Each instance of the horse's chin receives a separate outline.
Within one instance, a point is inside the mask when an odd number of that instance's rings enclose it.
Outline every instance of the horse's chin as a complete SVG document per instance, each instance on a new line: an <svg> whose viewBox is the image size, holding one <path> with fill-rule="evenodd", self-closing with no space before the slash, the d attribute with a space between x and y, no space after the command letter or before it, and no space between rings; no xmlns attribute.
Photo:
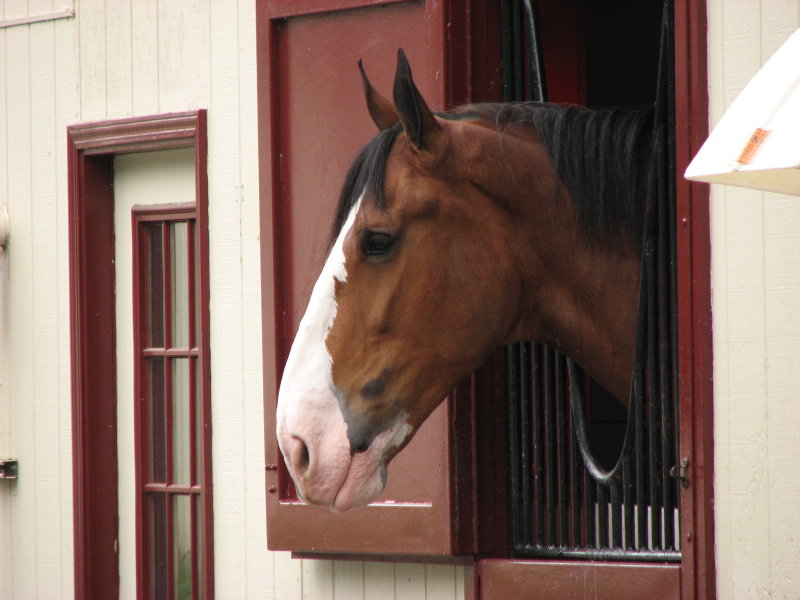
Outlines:
<svg viewBox="0 0 800 600"><path fill-rule="evenodd" d="M386 479L386 464L378 464L376 468L369 468L369 472L365 478L349 476L355 469L359 469L358 460L361 455L355 454L348 475L337 493L333 503L329 508L334 512L340 513L352 511L364 507L377 500L384 491Z"/></svg>

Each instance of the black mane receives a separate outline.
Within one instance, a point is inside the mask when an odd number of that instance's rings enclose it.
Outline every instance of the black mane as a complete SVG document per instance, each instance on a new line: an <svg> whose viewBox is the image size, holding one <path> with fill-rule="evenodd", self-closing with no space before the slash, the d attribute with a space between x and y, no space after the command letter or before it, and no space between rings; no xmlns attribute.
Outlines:
<svg viewBox="0 0 800 600"><path fill-rule="evenodd" d="M382 210L385 206L385 198L384 194L386 162L393 143L402 128L399 123L394 126L379 133L362 148L348 171L340 195L331 238L331 244L336 239L348 216L353 206L363 192L368 197Z"/></svg>
<svg viewBox="0 0 800 600"><path fill-rule="evenodd" d="M592 109L543 103L525 102L521 103L492 103L468 105L438 116L451 119L477 118L495 124L500 136L512 125L533 126L539 139L544 144L560 179L569 191L584 231L591 241L607 242L622 235L629 240L640 240L652 137L653 109ZM382 209L385 205L384 190L386 161L393 142L402 128L397 125L381 132L362 148L349 171L340 196L333 236L337 236L353 205L363 191Z"/></svg>

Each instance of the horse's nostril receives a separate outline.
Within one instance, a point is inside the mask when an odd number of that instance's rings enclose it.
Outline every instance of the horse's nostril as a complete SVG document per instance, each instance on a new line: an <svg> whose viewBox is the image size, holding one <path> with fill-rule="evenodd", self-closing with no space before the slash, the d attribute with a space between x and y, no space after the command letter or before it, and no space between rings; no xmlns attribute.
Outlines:
<svg viewBox="0 0 800 600"><path fill-rule="evenodd" d="M305 474L309 466L310 458L308 447L302 439L296 436L292 436L291 460L292 466L298 476Z"/></svg>

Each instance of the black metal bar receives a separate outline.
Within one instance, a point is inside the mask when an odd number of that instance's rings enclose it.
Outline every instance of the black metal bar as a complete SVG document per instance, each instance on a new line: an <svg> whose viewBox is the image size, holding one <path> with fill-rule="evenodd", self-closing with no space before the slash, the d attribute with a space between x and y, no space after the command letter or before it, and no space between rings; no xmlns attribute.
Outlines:
<svg viewBox="0 0 800 600"><path fill-rule="evenodd" d="M521 470L521 442L519 438L518 409L518 402L509 401L508 406L509 469L510 503L510 513L512 544L515 548L528 542L523 536L520 520L521 511L520 500L521 478L524 474ZM506 368L507 392L509 400L519 398L518 356L519 350L518 345L509 345L506 349Z"/></svg>
<svg viewBox="0 0 800 600"><path fill-rule="evenodd" d="M547 522L547 532L546 539L548 544L556 544L558 537L557 485L556 468L556 431L554 371L555 351L546 346L543 350L544 358L544 387L545 391L544 402L545 438L546 442L545 457L546 489L546 504L545 511Z"/></svg>
<svg viewBox="0 0 800 600"><path fill-rule="evenodd" d="M556 464L557 468L556 477L558 484L558 543L562 545L569 545L568 478L568 440L566 436L567 428L566 414L568 409L565 381L565 358L559 354L555 354L554 376L556 416Z"/></svg>
<svg viewBox="0 0 800 600"><path fill-rule="evenodd" d="M521 475L520 504L520 526L525 538L530 541L532 534L532 516L530 507L532 503L532 483L530 475L532 468L531 456L532 452L531 425L531 374L529 368L531 360L530 356L531 352L530 343L520 343L518 351L519 399L519 414L520 460Z"/></svg>
<svg viewBox="0 0 800 600"><path fill-rule="evenodd" d="M609 491L607 486L597 483L596 486L597 509L598 517L597 521L598 525L597 527L599 539L599 548L606 548L610 547L609 530Z"/></svg>
<svg viewBox="0 0 800 600"><path fill-rule="evenodd" d="M523 0L526 20L526 29L528 36L528 72L527 99L539 102L543 102L547 98L545 74L540 42L536 25L538 21L536 13L536 6L531 4L531 0Z"/></svg>
<svg viewBox="0 0 800 600"><path fill-rule="evenodd" d="M666 60L662 57L674 56L674 0L665 0L663 16L662 38L663 42L661 66L666 83L662 89L666 107L667 130L665 152L661 162L666 170L667 195L666 202L668 214L667 225L667 237L668 241L665 259L668 263L669 283L668 299L670 315L677 314L677 266L676 252L677 244L675 170L675 161L674 72L671 61ZM677 408L678 404L677 319L671 317L665 326L669 336L669 347L665 353L670 363L666 373L669 387L669 403L664 406L664 419L667 424L662 433L662 439L667 447L665 453L665 509L669 531L669 548L673 549L678 547L675 534L675 509L679 506L680 492L679 481L670 479L668 468L680 462L679 454Z"/></svg>
<svg viewBox="0 0 800 600"><path fill-rule="evenodd" d="M583 466L575 434L573 430L574 426L571 411L567 411L568 429L566 433L569 442L570 512L570 533L569 544L573 547L579 547L587 545L584 540L585 530L584 522L586 506L582 474Z"/></svg>
<svg viewBox="0 0 800 600"><path fill-rule="evenodd" d="M656 327L657 323L656 308L656 272L655 257L651 255L645 258L649 264L648 270L650 275L646 284L648 288L646 309L648 326L646 372L647 399L648 459L649 487L649 504L651 508L651 525L654 547L659 548L661 543L661 520L656 516L660 513L657 509L660 503L660 481L658 452L659 446L657 420L658 377L657 370L657 342Z"/></svg>
<svg viewBox="0 0 800 600"><path fill-rule="evenodd" d="M546 531L545 510L545 489L544 458L545 454L544 423L542 418L543 410L543 350L541 345L535 343L532 348L532 407L533 431L533 445L535 504L535 539L540 543L544 543Z"/></svg>
<svg viewBox="0 0 800 600"><path fill-rule="evenodd" d="M611 506L611 522L612 544L612 548L622 548L622 504L621 481L617 479L610 484Z"/></svg>
<svg viewBox="0 0 800 600"><path fill-rule="evenodd" d="M622 493L623 491L623 515L624 533L622 541L622 547L626 549L632 549L636 548L635 541L634 488L635 470L632 464L636 461L629 455L623 458Z"/></svg>
<svg viewBox="0 0 800 600"><path fill-rule="evenodd" d="M585 547L590 548L597 547L596 506L597 501L596 484L586 470L582 468L583 478L582 476L584 494L585 492L584 513L586 536Z"/></svg>
<svg viewBox="0 0 800 600"><path fill-rule="evenodd" d="M669 250L667 246L669 219L667 212L669 206L668 199L664 198L663 207L659 215L659 263L658 268L659 290L658 298L659 326L659 391L658 406L659 414L657 420L659 424L660 457L659 470L660 505L664 510L664 520L662 548L668 549L673 547L674 532L673 527L674 516L672 512L671 485L669 470L672 464L678 464L671 461L671 449L672 425L669 418L671 402L674 396L671 386L671 373L672 369L670 348L671 344L670 333L670 279Z"/></svg>
<svg viewBox="0 0 800 600"><path fill-rule="evenodd" d="M635 467L636 475L637 528L639 535L639 548L647 548L647 534L648 530L647 515L647 493L645 469L644 450L647 434L644 421L644 410L638 410L634 416L636 437L635 442L635 449L636 463ZM643 384L643 377L635 376L634 381L635 393L644 394Z"/></svg>

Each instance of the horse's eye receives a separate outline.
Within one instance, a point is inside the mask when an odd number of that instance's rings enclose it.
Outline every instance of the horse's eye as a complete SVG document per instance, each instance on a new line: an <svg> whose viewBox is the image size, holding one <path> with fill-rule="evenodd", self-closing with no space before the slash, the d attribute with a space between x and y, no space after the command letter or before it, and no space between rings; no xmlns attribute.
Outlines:
<svg viewBox="0 0 800 600"><path fill-rule="evenodd" d="M396 238L390 234L379 232L367 232L362 236L361 243L361 248L362 252L365 257L378 257L386 255L390 252L394 245Z"/></svg>

